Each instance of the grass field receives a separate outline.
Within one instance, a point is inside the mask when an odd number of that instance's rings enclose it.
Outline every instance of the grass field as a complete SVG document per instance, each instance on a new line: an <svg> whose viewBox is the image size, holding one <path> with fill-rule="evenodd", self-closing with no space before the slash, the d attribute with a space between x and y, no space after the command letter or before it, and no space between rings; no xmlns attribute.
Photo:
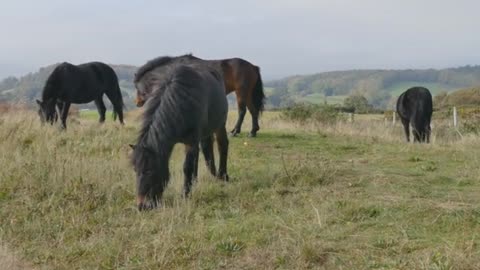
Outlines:
<svg viewBox="0 0 480 270"><path fill-rule="evenodd" d="M87 120L91 120L98 121L99 117L97 110L81 110L83 111L79 111L79 116L83 119ZM106 121L112 121L113 117L113 113L111 109L108 109L106 112Z"/></svg>
<svg viewBox="0 0 480 270"><path fill-rule="evenodd" d="M60 132L56 126L40 126L34 113L24 112L0 116L0 240L24 263L38 269L480 269L480 139L472 136L455 137L455 133L436 125L431 145L404 144L400 126L385 126L381 117L357 117L354 123L339 123L335 126L295 125L280 119L278 114L267 112L263 115L258 138L251 139L244 136L250 127L247 115L242 136L230 139L229 172L231 182L223 183L207 175L203 160L191 199L185 200L181 198L183 149L177 146L170 163L172 178L160 209L141 213L136 210L134 173L129 163L130 143L134 143L138 126L137 113L128 115L125 128L109 120L102 126L87 117L69 121L67 132ZM236 118L232 112L228 126L232 127Z"/></svg>

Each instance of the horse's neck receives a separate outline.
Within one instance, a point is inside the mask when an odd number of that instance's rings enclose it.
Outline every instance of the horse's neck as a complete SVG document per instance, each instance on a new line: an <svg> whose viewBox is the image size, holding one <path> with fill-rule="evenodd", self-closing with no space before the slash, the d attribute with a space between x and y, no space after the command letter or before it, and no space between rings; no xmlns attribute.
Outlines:
<svg viewBox="0 0 480 270"><path fill-rule="evenodd" d="M143 145L157 153L159 157L167 159L169 159L173 150L174 145L175 143L171 140L162 137L158 138L152 138L148 137L144 139L144 141Z"/></svg>

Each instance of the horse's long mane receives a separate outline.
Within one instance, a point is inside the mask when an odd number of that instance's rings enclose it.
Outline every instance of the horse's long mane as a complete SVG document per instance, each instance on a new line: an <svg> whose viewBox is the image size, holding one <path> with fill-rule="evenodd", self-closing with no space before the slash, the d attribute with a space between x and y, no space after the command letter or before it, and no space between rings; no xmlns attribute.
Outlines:
<svg viewBox="0 0 480 270"><path fill-rule="evenodd" d="M163 56L155 58L149 61L138 69L134 77L134 83L136 83L141 80L143 76L147 73L160 66L170 63L175 60L183 58L193 60L198 60L200 59L194 56L190 53L191 54L187 54L179 56L174 57L172 56Z"/></svg>
<svg viewBox="0 0 480 270"><path fill-rule="evenodd" d="M167 66L167 70L162 70L160 75L153 69L146 77L152 76L161 78L156 87L157 89L152 96L146 105L143 115L143 121L139 136L137 145L157 151L162 151L161 141L166 142L171 142L181 132L185 129L188 122L201 108L205 92L193 90L201 85L201 75L194 69L198 67L176 64L171 66ZM150 78L143 78L147 80Z"/></svg>

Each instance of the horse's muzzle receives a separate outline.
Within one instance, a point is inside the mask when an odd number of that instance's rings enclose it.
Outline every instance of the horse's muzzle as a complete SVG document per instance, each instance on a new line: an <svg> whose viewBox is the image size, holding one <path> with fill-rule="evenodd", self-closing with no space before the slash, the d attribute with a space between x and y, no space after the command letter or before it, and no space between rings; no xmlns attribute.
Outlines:
<svg viewBox="0 0 480 270"><path fill-rule="evenodd" d="M141 107L143 106L145 102L144 100L137 97L135 100L136 105L137 107Z"/></svg>
<svg viewBox="0 0 480 270"><path fill-rule="evenodd" d="M145 196L137 196L137 207L139 211L142 211L151 210L157 207L157 202L155 201L148 201Z"/></svg>

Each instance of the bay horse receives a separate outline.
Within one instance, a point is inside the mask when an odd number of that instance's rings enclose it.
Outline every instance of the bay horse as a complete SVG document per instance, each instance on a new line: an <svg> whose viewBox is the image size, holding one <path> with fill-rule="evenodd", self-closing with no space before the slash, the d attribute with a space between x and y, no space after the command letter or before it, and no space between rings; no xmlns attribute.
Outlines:
<svg viewBox="0 0 480 270"><path fill-rule="evenodd" d="M396 109L400 119L404 127L407 142L410 142L410 124L412 125L414 140L414 142L424 142L429 143L431 130L430 124L433 110L432 100L432 96L429 90L423 87L412 87L400 95L397 101Z"/></svg>
<svg viewBox="0 0 480 270"><path fill-rule="evenodd" d="M100 116L99 122L104 123L106 108L102 97L105 93L113 106L115 120L117 113L120 123L123 124L123 101L118 81L117 75L111 67L101 62L93 62L77 65L64 62L56 67L48 78L42 92L42 100L36 100L39 107L39 113L42 123L49 122L52 124L56 121L59 113L62 128L66 130L66 120L68 113L71 104L82 104L94 101ZM58 115L55 108L55 106L58 110Z"/></svg>
<svg viewBox="0 0 480 270"><path fill-rule="evenodd" d="M192 62L201 62L217 69L223 74L226 95L235 92L238 106L238 119L233 129L231 133L234 137L241 132L241 127L246 113L247 107L252 117L252 128L248 136L255 137L260 128L258 122L259 116L264 109L265 97L262 80L260 73L260 68L241 58L236 58L217 60L204 60L196 57L190 54L174 57L160 57L152 60L138 70L137 74L141 77L141 74L148 70L153 66L158 66L158 64L167 65L173 62L189 63ZM139 107L143 106L151 93L149 92L142 92L137 89L136 105Z"/></svg>
<svg viewBox="0 0 480 270"><path fill-rule="evenodd" d="M175 143L181 143L185 145L185 160L183 165L184 179L184 196L188 198L193 180L197 178L198 170L199 143L210 173L219 178L228 181L227 166L228 144L228 137L225 127L228 111L228 106L222 76L215 69L196 64L186 64L176 63L165 68L160 65L156 67L152 66L148 72L143 73L135 82L136 88L143 92L150 92L151 96L143 114L142 127L136 145L130 145L133 150L131 161L136 173L137 199L137 206L140 211L156 207L169 181L169 160ZM215 166L213 145L215 134L220 157L219 169L217 173Z"/></svg>

